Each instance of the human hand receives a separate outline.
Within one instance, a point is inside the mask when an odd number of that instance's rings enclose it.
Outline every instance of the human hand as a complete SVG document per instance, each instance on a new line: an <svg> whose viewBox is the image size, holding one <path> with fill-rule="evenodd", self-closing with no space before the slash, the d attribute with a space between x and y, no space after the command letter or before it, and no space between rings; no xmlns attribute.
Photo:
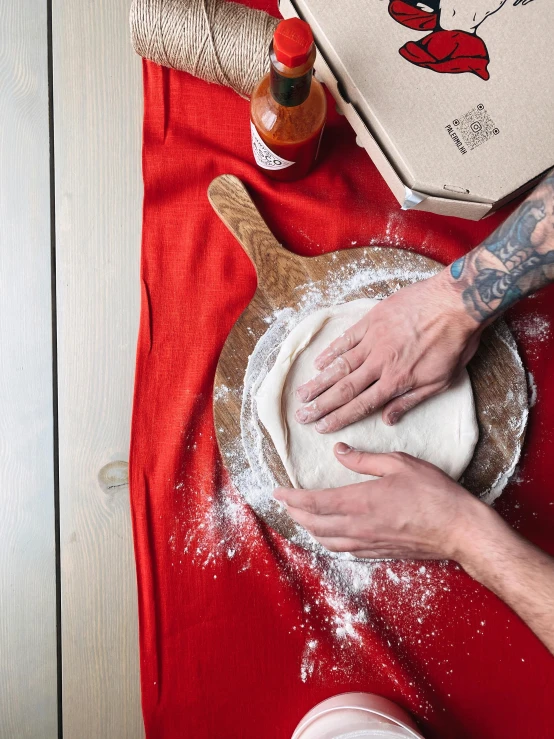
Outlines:
<svg viewBox="0 0 554 739"><path fill-rule="evenodd" d="M317 422L315 428L320 434L337 431L384 406L382 416L385 423L393 425L407 412L426 399L447 389L453 382L476 351L484 325L479 323L465 310L462 298L446 269L432 278L407 286L385 299L356 324L337 339L315 360L316 369L321 370L318 375L297 389L297 397L307 404L297 411L296 418L301 423Z"/></svg>
<svg viewBox="0 0 554 739"><path fill-rule="evenodd" d="M276 499L285 503L292 518L310 532L328 550L350 552L361 558L448 559L457 561L467 573L504 600L529 626L554 655L554 559L521 537L491 508L478 500L434 466L402 453L376 454L355 451L343 443L334 447L337 458L347 468L365 474L378 475L379 479L334 489L318 490L277 489L274 494Z"/></svg>
<svg viewBox="0 0 554 739"><path fill-rule="evenodd" d="M286 504L289 515L312 534L323 546L332 551L346 551L363 558L438 559L454 559L464 566L473 561L473 544L479 540L478 532L487 529L491 516L499 516L435 466L403 453L376 454L357 451L340 442L333 447L337 460L350 470L380 478L339 488L323 490L309 490L278 488L274 493L276 499Z"/></svg>

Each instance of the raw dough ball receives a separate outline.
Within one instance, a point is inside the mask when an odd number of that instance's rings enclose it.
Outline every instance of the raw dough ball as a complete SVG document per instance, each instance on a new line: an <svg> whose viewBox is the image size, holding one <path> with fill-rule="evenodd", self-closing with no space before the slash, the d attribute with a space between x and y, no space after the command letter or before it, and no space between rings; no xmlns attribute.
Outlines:
<svg viewBox="0 0 554 739"><path fill-rule="evenodd" d="M295 389L316 374L313 362L317 355L379 302L373 299L361 299L322 309L310 315L297 325L282 344L274 365L259 388L256 397L258 415L270 435L293 485L298 488L331 488L362 481L369 477L348 470L337 461L332 450L335 443L341 441L361 450L376 452L403 451L437 465L454 479L458 479L471 460L478 437L478 431L470 379L465 370L455 385L446 392L422 403L391 427L382 422L380 411L338 432L323 435L315 431L314 424L302 425L295 420L294 414L302 404L295 396Z"/></svg>

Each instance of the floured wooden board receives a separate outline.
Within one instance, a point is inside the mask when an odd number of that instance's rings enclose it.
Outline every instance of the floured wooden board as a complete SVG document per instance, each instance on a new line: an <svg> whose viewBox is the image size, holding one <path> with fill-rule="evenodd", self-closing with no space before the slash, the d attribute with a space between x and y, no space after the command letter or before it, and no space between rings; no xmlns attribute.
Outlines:
<svg viewBox="0 0 554 739"><path fill-rule="evenodd" d="M214 421L220 451L234 484L262 519L287 538L313 549L305 534L271 497L273 484L290 486L290 482L270 439L261 425L255 433L257 419L251 391L257 375L263 375L271 365L279 345L291 328L309 313L324 306L363 297L382 298L406 285L430 276L444 268L438 262L405 250L369 247L345 250L315 257L302 257L285 250L273 237L242 184L235 176L223 175L212 182L208 191L209 200L224 223L236 237L255 266L259 284L252 300L232 329L220 355L214 385ZM468 367L473 386L480 435L473 459L464 475L463 484L473 493L490 502L499 494L515 467L523 445L528 409L526 376L514 340L504 322L498 322L484 333L479 350Z"/></svg>

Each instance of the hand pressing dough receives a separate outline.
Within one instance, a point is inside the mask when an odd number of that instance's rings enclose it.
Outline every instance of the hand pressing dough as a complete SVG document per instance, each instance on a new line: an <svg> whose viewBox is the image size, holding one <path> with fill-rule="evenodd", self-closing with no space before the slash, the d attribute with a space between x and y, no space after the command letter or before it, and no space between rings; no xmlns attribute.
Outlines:
<svg viewBox="0 0 554 739"><path fill-rule="evenodd" d="M295 396L295 389L315 375L314 360L330 343L360 319L380 301L372 299L358 299L351 302L322 309L310 315L297 325L282 344L274 365L258 389L256 400L258 415L270 436L294 487L301 488L332 488L363 481L369 477L348 470L337 461L332 451L335 442L342 441L359 450L378 452L402 451L437 465L455 480L459 478L471 460L478 437L478 431L470 379L466 370L449 390L422 403L391 427L382 422L380 411L338 432L319 435L314 424L302 425L295 420L294 414L302 404Z"/></svg>

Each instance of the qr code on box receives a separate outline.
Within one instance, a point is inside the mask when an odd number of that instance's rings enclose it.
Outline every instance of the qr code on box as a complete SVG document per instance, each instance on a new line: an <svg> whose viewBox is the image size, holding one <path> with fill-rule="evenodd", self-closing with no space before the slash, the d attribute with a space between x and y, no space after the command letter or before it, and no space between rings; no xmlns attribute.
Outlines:
<svg viewBox="0 0 554 739"><path fill-rule="evenodd" d="M461 139L469 150L473 150L487 141L492 137L499 134L499 130L488 113L483 104L479 104L458 119L455 119L452 123Z"/></svg>

